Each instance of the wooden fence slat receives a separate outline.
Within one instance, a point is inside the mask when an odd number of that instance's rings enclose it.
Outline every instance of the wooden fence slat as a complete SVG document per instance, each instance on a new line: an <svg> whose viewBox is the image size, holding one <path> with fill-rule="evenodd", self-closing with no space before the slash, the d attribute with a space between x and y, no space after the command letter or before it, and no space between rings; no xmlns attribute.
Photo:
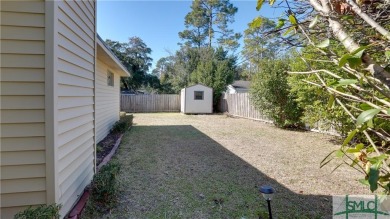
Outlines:
<svg viewBox="0 0 390 219"><path fill-rule="evenodd" d="M148 95L144 94L138 95L132 95L122 94L121 97L120 107L121 111L124 111L130 113L138 113L161 112L180 112L180 95L176 94L156 94Z"/></svg>
<svg viewBox="0 0 390 219"><path fill-rule="evenodd" d="M254 108L250 101L250 97L248 93L227 94L225 93L221 98L220 111L222 112L226 112L233 116L241 117L264 121L271 122L271 120L267 118L260 112Z"/></svg>
<svg viewBox="0 0 390 219"><path fill-rule="evenodd" d="M225 93L221 98L220 105L220 109L219 107L220 112L226 112L231 115L237 117L241 117L256 120L260 120L266 122L272 122L272 120L268 118L261 111L257 110L251 102L249 93L245 93L227 94ZM314 131L334 135L339 135L336 130L333 126L326 130L321 129L321 122L317 122L314 126L309 129L312 131Z"/></svg>

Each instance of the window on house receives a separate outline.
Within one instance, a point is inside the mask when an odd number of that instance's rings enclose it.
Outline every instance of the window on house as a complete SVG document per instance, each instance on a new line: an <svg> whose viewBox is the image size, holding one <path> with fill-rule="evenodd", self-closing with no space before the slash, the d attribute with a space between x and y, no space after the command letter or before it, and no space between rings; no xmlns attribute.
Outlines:
<svg viewBox="0 0 390 219"><path fill-rule="evenodd" d="M204 92L202 91L194 91L194 100L203 100L204 98Z"/></svg>
<svg viewBox="0 0 390 219"><path fill-rule="evenodd" d="M108 71L107 74L107 85L110 86L114 86L114 74L112 72Z"/></svg>

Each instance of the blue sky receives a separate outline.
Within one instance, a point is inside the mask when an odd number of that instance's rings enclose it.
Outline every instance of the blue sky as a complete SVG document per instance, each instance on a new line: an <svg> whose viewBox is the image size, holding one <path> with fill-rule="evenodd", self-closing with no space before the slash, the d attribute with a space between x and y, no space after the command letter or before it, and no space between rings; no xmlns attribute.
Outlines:
<svg viewBox="0 0 390 219"><path fill-rule="evenodd" d="M184 24L184 17L190 10L191 1L184 0L168 1L164 0L146 1L137 1L133 0L121 1L104 1L98 1L97 10L97 29L99 34L104 40L109 39L122 42L126 42L130 36L139 36L152 50L153 68L158 59L169 55L167 51L174 53L179 47L176 43L181 42L177 33L185 29ZM277 11L266 6L259 12L255 10L256 4L256 0L248 1L230 1L239 9L235 16L235 22L229 26L236 31L242 33L247 28L247 24L259 15L274 18L281 16L281 10ZM241 46L243 44L241 38Z"/></svg>

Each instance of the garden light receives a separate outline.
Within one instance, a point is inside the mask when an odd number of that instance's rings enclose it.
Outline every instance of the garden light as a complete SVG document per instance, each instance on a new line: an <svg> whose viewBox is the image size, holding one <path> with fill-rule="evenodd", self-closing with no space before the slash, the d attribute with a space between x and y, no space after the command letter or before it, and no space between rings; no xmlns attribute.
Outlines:
<svg viewBox="0 0 390 219"><path fill-rule="evenodd" d="M275 191L271 186L261 186L260 189L260 191L265 200L267 201L268 207L269 218L272 219L271 202L271 200Z"/></svg>

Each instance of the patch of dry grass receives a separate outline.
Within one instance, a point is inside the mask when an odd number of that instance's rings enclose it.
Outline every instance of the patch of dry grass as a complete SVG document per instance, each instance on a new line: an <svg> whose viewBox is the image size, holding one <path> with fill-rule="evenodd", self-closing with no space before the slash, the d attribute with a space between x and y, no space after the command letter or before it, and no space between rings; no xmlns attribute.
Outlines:
<svg viewBox="0 0 390 219"><path fill-rule="evenodd" d="M330 173L335 164L319 169L319 163L327 154L338 146L330 143L331 137L316 133L281 130L267 124L248 120L231 118L221 115L186 115L171 113L164 114L134 114L134 126L131 131L125 135L117 156L123 165L119 176L120 186L120 198L118 206L112 210L110 215L104 216L114 218L257 218L266 211L265 202L258 193L258 187L265 184L272 185L277 191L273 204L274 214L279 218L331 218L331 195L342 194L366 194L368 191L356 181L359 174L347 168L341 168L332 174Z"/></svg>

